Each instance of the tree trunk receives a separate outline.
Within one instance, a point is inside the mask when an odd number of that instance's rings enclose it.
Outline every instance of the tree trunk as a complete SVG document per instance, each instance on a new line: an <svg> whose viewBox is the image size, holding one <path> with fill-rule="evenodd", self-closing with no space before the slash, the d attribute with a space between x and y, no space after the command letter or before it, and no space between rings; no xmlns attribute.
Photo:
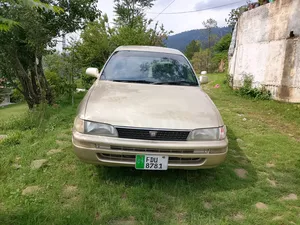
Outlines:
<svg viewBox="0 0 300 225"><path fill-rule="evenodd" d="M38 56L39 63L34 63L34 67L32 66L30 70L31 71L25 71L24 67L18 57L17 52L14 57L14 59L17 77L22 87L22 93L26 102L27 102L29 108L31 109L35 106L33 105L38 105L40 104L42 100L46 100L49 105L53 104L53 96L52 91L48 83L44 74L42 63L42 56Z"/></svg>
<svg viewBox="0 0 300 225"><path fill-rule="evenodd" d="M14 59L16 67L16 73L19 80L21 84L23 93L25 100L27 103L29 108L32 109L35 104L39 104L40 102L40 100L39 95L37 95L32 84L33 84L28 74L25 70L18 57L16 52Z"/></svg>
<svg viewBox="0 0 300 225"><path fill-rule="evenodd" d="M37 66L37 71L39 75L40 80L43 91L45 91L45 96L46 100L49 105L52 105L54 101L54 99L53 95L52 90L46 78L44 73L43 66L42 56L40 56L38 57L39 63Z"/></svg>

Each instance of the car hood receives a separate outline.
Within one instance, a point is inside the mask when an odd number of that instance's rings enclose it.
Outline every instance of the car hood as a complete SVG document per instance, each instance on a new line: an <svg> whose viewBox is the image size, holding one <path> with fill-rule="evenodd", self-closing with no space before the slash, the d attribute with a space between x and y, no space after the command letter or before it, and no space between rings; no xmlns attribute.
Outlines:
<svg viewBox="0 0 300 225"><path fill-rule="evenodd" d="M145 128L185 129L190 129L210 127L217 127L224 124L217 109L208 96L199 87L185 86L159 85L132 83L124 83L108 81L103 81L99 80L93 86L89 93L89 97L85 98L84 102L81 107L81 115L82 119L111 124L117 126L125 126Z"/></svg>

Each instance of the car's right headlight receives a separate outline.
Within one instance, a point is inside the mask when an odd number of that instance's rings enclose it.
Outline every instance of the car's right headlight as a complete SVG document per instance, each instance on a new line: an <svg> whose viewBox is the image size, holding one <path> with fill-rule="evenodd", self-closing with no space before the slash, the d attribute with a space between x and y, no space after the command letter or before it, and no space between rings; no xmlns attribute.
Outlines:
<svg viewBox="0 0 300 225"><path fill-rule="evenodd" d="M76 117L74 121L74 128L77 132L81 133L84 133L84 120L83 120L78 117Z"/></svg>
<svg viewBox="0 0 300 225"><path fill-rule="evenodd" d="M192 131L191 131L187 139L189 141L211 141L224 140L226 137L226 126L221 126L223 127L211 128L196 129Z"/></svg>
<svg viewBox="0 0 300 225"><path fill-rule="evenodd" d="M77 117L75 120L74 125L75 130L81 133L93 135L106 136L117 137L118 135L118 133L114 126L108 124L95 122L90 121L86 121L81 119Z"/></svg>

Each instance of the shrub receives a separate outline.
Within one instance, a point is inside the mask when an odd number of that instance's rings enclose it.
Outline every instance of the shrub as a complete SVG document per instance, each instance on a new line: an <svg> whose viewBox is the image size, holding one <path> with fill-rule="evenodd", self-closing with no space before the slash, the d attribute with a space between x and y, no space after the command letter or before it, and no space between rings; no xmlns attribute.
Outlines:
<svg viewBox="0 0 300 225"><path fill-rule="evenodd" d="M55 99L58 100L60 99L58 98L62 98L65 96L70 96L72 91L75 91L76 89L76 83L72 84L69 83L67 79L64 78L59 76L57 73L52 71L46 70L45 73L45 75L54 93Z"/></svg>
<svg viewBox="0 0 300 225"><path fill-rule="evenodd" d="M8 135L8 137L2 140L1 143L1 144L9 146L17 145L20 144L20 141L22 137L22 133L19 131L15 131L17 132L12 132L12 133Z"/></svg>
<svg viewBox="0 0 300 225"><path fill-rule="evenodd" d="M228 85L229 87L233 87L233 76L230 74L226 74L226 78L223 82L223 83Z"/></svg>
<svg viewBox="0 0 300 225"><path fill-rule="evenodd" d="M259 88L252 88L253 78L253 76L249 75L245 74L247 75L244 75L243 86L236 90L237 94L241 95L242 96L247 96L251 98L263 100L270 100L271 98L271 92L268 90L267 90L265 86L263 86Z"/></svg>
<svg viewBox="0 0 300 225"><path fill-rule="evenodd" d="M16 103L18 103L24 101L24 97L20 91L16 89L13 89L13 92L11 96L11 102Z"/></svg>

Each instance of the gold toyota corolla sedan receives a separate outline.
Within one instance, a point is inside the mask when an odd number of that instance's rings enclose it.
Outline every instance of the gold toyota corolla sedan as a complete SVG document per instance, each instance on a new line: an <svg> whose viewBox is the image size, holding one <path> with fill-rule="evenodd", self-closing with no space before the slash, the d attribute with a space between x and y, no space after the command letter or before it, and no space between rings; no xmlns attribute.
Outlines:
<svg viewBox="0 0 300 225"><path fill-rule="evenodd" d="M202 90L193 68L185 56L179 50L159 47L137 46L123 46L116 49L106 63L100 73L97 68L88 68L86 73L97 78L97 79L80 104L77 117L75 119L73 131L73 144L75 152L79 159L87 163L98 164L109 166L121 166L134 167L141 170L165 170L169 168L184 169L196 169L216 167L225 160L228 148L228 141L226 135L226 128L218 110L206 93Z"/></svg>

